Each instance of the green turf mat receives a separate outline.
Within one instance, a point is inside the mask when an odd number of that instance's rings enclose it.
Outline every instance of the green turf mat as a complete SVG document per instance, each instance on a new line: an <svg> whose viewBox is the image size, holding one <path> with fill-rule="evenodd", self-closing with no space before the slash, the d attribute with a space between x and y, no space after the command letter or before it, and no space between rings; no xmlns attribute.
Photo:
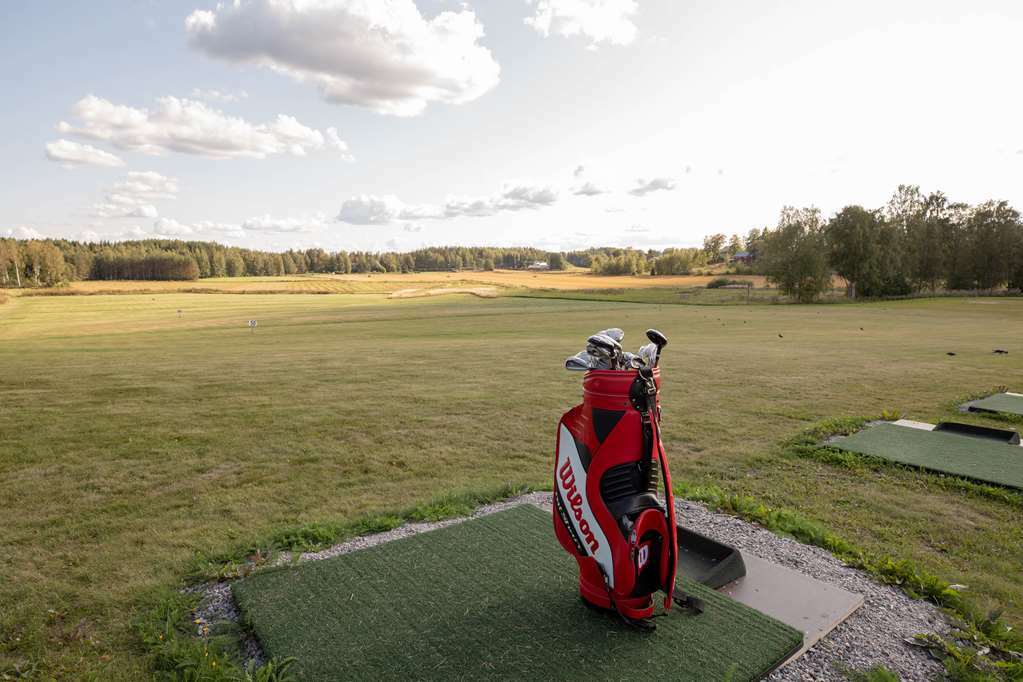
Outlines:
<svg viewBox="0 0 1023 682"><path fill-rule="evenodd" d="M1023 395L1016 395L1005 393L999 393L969 403L970 408L982 411L1001 413L1023 416Z"/></svg>
<svg viewBox="0 0 1023 682"><path fill-rule="evenodd" d="M677 610L656 619L657 632L643 635L606 615L586 608L578 596L576 562L556 543L549 514L527 504L499 513L325 560L264 572L234 583L233 591L239 607L269 655L297 657L301 678L306 680L431 678L604 679L745 680L761 678L801 645L803 633L695 583L686 582L683 587L707 602L703 615Z"/></svg>
<svg viewBox="0 0 1023 682"><path fill-rule="evenodd" d="M840 449L878 457L913 466L1004 486L1023 488L1023 448L948 432L924 430L884 423L860 431L833 444Z"/></svg>

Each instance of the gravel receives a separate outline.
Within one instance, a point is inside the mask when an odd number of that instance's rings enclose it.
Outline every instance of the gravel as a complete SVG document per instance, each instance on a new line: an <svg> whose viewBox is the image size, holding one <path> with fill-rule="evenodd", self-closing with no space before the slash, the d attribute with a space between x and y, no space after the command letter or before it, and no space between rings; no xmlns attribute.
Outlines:
<svg viewBox="0 0 1023 682"><path fill-rule="evenodd" d="M823 582L863 595L863 606L796 660L767 678L773 681L846 680L846 670L863 670L881 664L907 681L932 680L943 677L943 668L923 649L907 644L905 639L921 633L948 634L949 626L941 611L930 603L911 599L898 589L877 582L864 572L848 566L825 550L779 536L759 526L728 515L713 512L697 502L679 501L677 505L682 523L691 529L769 561L794 569ZM320 560L443 527L526 503L550 510L551 493L531 493L513 499L480 507L469 517L426 523L411 523L387 532L355 538L318 552L302 553L301 561ZM239 615L232 599L229 582L205 584L191 589L203 594L196 616L199 635L218 622L239 622ZM243 640L243 650L247 658L262 663L264 657L256 639L248 634ZM277 563L290 562L290 555L283 555Z"/></svg>
<svg viewBox="0 0 1023 682"><path fill-rule="evenodd" d="M682 523L689 528L763 559L794 569L816 579L864 596L864 605L796 660L770 676L769 680L845 680L843 668L862 670L878 665L883 665L900 676L902 680L933 680L943 676L943 667L923 649L907 644L904 640L916 634L929 633L948 634L949 626L940 609L929 602L914 600L898 589L875 581L865 572L848 566L825 550L776 535L767 529L731 516L713 512L700 504L684 501L677 504Z"/></svg>

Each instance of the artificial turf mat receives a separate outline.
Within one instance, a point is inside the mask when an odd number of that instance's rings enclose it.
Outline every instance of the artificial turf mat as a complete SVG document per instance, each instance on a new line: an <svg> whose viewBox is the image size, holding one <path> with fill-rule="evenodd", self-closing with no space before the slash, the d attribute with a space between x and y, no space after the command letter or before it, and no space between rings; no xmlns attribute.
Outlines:
<svg viewBox="0 0 1023 682"><path fill-rule="evenodd" d="M802 645L801 632L698 584L684 580L683 588L705 600L706 610L698 615L679 609L656 619L657 631L646 635L629 628L606 614L585 608L578 595L576 562L556 543L549 514L531 505L521 505L505 511L329 559L263 572L234 583L233 593L242 613L269 655L296 657L302 680L431 678L602 679L748 680L761 678Z"/></svg>
<svg viewBox="0 0 1023 682"><path fill-rule="evenodd" d="M840 449L890 460L904 464L1008 487L1023 488L1023 448L1017 445L1010 445L949 432L925 430L885 423L861 430L850 436L834 442L833 446Z"/></svg>
<svg viewBox="0 0 1023 682"><path fill-rule="evenodd" d="M974 410L1023 416L1023 395L1019 395L1006 393L999 393L969 403L970 410Z"/></svg>

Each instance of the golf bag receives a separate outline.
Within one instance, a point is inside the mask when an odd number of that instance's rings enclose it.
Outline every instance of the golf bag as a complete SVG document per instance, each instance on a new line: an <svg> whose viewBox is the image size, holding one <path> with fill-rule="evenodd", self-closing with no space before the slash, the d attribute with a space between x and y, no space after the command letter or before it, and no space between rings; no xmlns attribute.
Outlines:
<svg viewBox="0 0 1023 682"><path fill-rule="evenodd" d="M656 591L664 592L664 609L670 609L673 599L681 605L699 608L674 588L678 557L677 530L668 464L659 434L659 368L634 370L590 370L583 376L584 401L564 414L559 422L555 461L555 487L553 519L557 540L578 561L580 594L588 605L617 612L627 623L652 630L653 596ZM666 505L656 497L660 479Z"/></svg>

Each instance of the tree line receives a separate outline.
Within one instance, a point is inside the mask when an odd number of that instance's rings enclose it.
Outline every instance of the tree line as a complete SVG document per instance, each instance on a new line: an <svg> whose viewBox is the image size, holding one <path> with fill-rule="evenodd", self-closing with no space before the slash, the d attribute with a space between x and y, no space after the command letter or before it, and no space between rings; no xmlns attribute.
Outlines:
<svg viewBox="0 0 1023 682"><path fill-rule="evenodd" d="M923 194L918 186L900 185L885 206L871 209L850 204L826 220L818 208L783 208L776 227L752 228L744 236L717 234L705 236L702 248L667 249L663 251L605 248L566 253L567 261L602 275L684 275L712 264L727 263L732 274L763 274L786 295L800 302L813 301L832 288L834 274L843 279L850 298L881 298L944 290L990 291L1000 289L1023 290L1023 223L1019 212L1004 201L989 201L974 205L951 201L941 192ZM742 262L732 259L742 253Z"/></svg>
<svg viewBox="0 0 1023 682"><path fill-rule="evenodd" d="M687 275L697 268L707 265L712 262L711 256L705 249L691 248L671 248L663 250L649 250L643 251L626 248L597 248L584 251L571 252L565 255L567 261L580 267L589 267L594 274L605 275Z"/></svg>
<svg viewBox="0 0 1023 682"><path fill-rule="evenodd" d="M846 206L825 221L818 209L785 207L775 228L760 232L760 256L755 266L786 294L801 302L812 301L831 288L833 273L845 279L847 294L850 298L902 296L920 292L936 292L940 287L949 290L970 290L1023 289L1023 223L1019 212L1004 201L988 201L974 206L949 200L941 191L924 195L917 186L901 185L884 207L868 209L858 205Z"/></svg>
<svg viewBox="0 0 1023 682"><path fill-rule="evenodd" d="M581 267L602 275L685 275L715 263L728 262L741 252L743 257L730 263L731 273L763 275L796 301L812 301L831 288L834 274L844 279L850 298L902 296L923 291L1017 289L1023 288L1023 224L1019 213L1005 201L988 201L974 206L949 200L941 191L924 195L917 186L901 185L884 207L870 209L857 205L846 206L825 221L819 209L784 207L775 228L753 228L745 236L716 234L705 237L702 248L639 249L606 247L553 253L534 248L432 247L406 252L326 251L320 248L272 252L225 246L219 243L156 239L115 243L90 243L59 239L33 240L0 239L0 286L51 286L74 280L94 279L185 280L210 277L271 276L311 273L368 273L524 269L540 261L554 270Z"/></svg>
<svg viewBox="0 0 1023 682"><path fill-rule="evenodd" d="M523 269L537 262L550 262L553 268L565 267L560 255L533 248L431 247L406 253L346 251L328 252L320 248L271 252L225 246L217 243L158 239L113 243L93 243L59 239L33 240L0 239L0 286L51 286L75 280L191 280L210 277L269 276L311 273L370 273L512 269Z"/></svg>

